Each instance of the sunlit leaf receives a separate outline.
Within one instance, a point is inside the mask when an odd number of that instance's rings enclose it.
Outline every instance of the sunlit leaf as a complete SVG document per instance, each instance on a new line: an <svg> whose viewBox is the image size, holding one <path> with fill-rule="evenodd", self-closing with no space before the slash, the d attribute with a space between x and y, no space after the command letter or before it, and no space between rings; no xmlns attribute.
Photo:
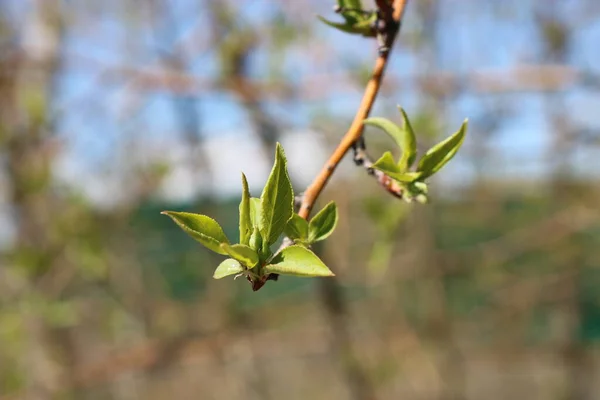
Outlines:
<svg viewBox="0 0 600 400"><path fill-rule="evenodd" d="M262 245L263 241L262 236L258 228L259 227L254 227L249 242L249 247L254 250L260 254L261 254L262 250Z"/></svg>
<svg viewBox="0 0 600 400"><path fill-rule="evenodd" d="M185 232L209 249L217 253L225 255L228 254L219 246L223 243L230 244L220 225L213 219L207 216L193 213L168 211L164 211L161 213L172 218L176 224L180 226Z"/></svg>
<svg viewBox="0 0 600 400"><path fill-rule="evenodd" d="M463 143L468 124L468 120L465 120L458 131L448 138L429 149L426 153L420 160L418 166L417 171L422 172L421 178L423 179L432 175L443 167L446 163L452 159Z"/></svg>
<svg viewBox="0 0 600 400"><path fill-rule="evenodd" d="M274 243L279 237L283 231L288 221L292 217L294 199L292 187L286 166L286 159L281 145L277 143L275 155L275 162L260 199L260 207L261 213L259 225L263 240L263 249Z"/></svg>
<svg viewBox="0 0 600 400"><path fill-rule="evenodd" d="M294 245L284 249L274 257L270 264L264 267L265 273L273 273L306 277L319 277L334 276L333 272L311 251L304 247L298 245Z"/></svg>
<svg viewBox="0 0 600 400"><path fill-rule="evenodd" d="M387 151L372 165L372 168L378 169L387 174L390 173L400 173L402 172L399 167L395 161L391 152Z"/></svg>
<svg viewBox="0 0 600 400"><path fill-rule="evenodd" d="M252 227L253 229L259 226L262 215L261 210L260 203L260 199L258 198L251 197L249 202L250 206L250 214Z"/></svg>
<svg viewBox="0 0 600 400"><path fill-rule="evenodd" d="M295 240L306 240L308 237L308 231L309 229L308 222L297 214L294 213L292 217L288 222L285 229L285 233L290 239Z"/></svg>
<svg viewBox="0 0 600 400"><path fill-rule="evenodd" d="M257 252L248 246L241 244L227 245L229 244L221 244L221 246L226 253L241 263L248 268L252 268L257 265L259 261L259 257Z"/></svg>
<svg viewBox="0 0 600 400"><path fill-rule="evenodd" d="M421 174L420 172L399 172L400 170L399 166L394 162L392 154L389 152L385 152L383 156L372 165L372 168L376 169L384 173L397 181L405 183L409 183L414 181L420 178Z"/></svg>
<svg viewBox="0 0 600 400"><path fill-rule="evenodd" d="M407 115L402 107L398 107L402 115L403 121L403 128L402 132L403 136L402 151L402 155L398 164L401 170L404 171L411 167L415 160L417 155L417 147L416 138L414 132Z"/></svg>
<svg viewBox="0 0 600 400"><path fill-rule="evenodd" d="M407 116L403 109L399 108L403 118L404 127L400 127L388 119L376 117L370 118L363 121L364 124L379 128L388 134L396 143L401 150L402 154L399 163L398 161L399 172L405 172L412 164L416 157L416 140L411 126Z"/></svg>
<svg viewBox="0 0 600 400"><path fill-rule="evenodd" d="M236 274L242 273L244 270L243 266L235 259L229 258L220 263L214 272L213 277L215 279L220 279L224 277Z"/></svg>
<svg viewBox="0 0 600 400"><path fill-rule="evenodd" d="M239 207L239 221L240 243L247 245L249 244L250 236L252 232L252 223L250 207L250 194L248 186L247 180L244 174L242 172L242 198Z"/></svg>
<svg viewBox="0 0 600 400"><path fill-rule="evenodd" d="M311 219L309 225L309 242L312 243L323 240L330 236L337 224L338 220L338 213L336 204L334 202L330 202Z"/></svg>

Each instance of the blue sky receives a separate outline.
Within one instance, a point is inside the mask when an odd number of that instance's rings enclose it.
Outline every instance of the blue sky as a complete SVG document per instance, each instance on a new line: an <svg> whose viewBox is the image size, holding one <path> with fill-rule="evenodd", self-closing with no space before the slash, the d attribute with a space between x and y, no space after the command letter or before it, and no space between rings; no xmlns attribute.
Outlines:
<svg viewBox="0 0 600 400"><path fill-rule="evenodd" d="M126 3L113 0L104 2L64 1L65 9L73 15L66 37L63 66L55 109L59 111L59 135L64 141L66 151L58 169L74 183L86 183L95 176L118 177L122 172L120 168L132 157L130 151L148 151L157 146L182 147L178 123L173 113L172 96L164 92L137 90L129 79L101 76L102 71L125 66L141 70L162 68L157 48L170 48L169 39L157 41L149 26L149 12L143 8L127 13ZM426 97L408 78L419 74L439 71L464 76L475 71L506 71L521 65L545 64L534 17L535 1L484 2L472 0L447 0L441 2L438 30L433 34L437 41L437 53L411 50L410 43L423 27L416 14L416 0L409 4L402 32L388 69L389 81L398 84L381 97L373 114L397 118L393 112L395 104L402 104L410 115L418 113ZM523 177L523 170L535 177L543 177L547 171L546 159L554 135L545 113L547 94L533 92L490 94L462 91L454 98L447 99L442 119L446 128L439 135L451 134L466 116L470 118L470 135L484 134L483 117L496 107L508 109L507 117L496 127L488 144L492 153L488 170L500 177ZM315 36L309 40L300 40L285 53L283 73L291 83L299 85L316 74L326 74L333 79L344 79L348 70L343 60L370 65L376 48L365 39L348 36L328 28L313 19ZM257 159L244 151L232 150L237 140L252 147L253 130L246 112L233 94L219 90L198 92L194 100L202 135L209 142L208 147L215 151L215 143L234 143L223 145L224 158L244 161L234 166L252 168ZM188 73L201 80L214 78L219 72L217 56L210 44L210 27L202 1L180 0L170 2L170 18L177 23L170 26L158 21L158 32L176 30L167 34L172 42L199 49L185 55ZM323 140L314 138L313 117L322 112L349 124L361 96L361 87L339 91L333 90L317 99L265 102L270 115L286 127L297 146L301 146L300 131L312 135L308 140ZM558 2L558 14L573 31L566 65L599 76L600 19L593 0ZM574 129L591 131L597 140L600 125L598 89L580 82L557 94L567 107L564 111ZM261 0L243 3L237 11L242 23L257 26L280 10L279 2ZM269 45L259 45L252 58L251 75L256 79L267 80ZM15 21L26 21L34 1L8 0L3 6ZM598 157L598 149L584 146L577 151L574 170L589 171L590 161ZM335 19L328 2L307 1L311 8L305 18L316 12ZM469 159L458 157L455 168L470 177L472 170ZM325 57L306 56L307 52L316 48L329 49ZM228 171L225 175L239 180L239 171ZM264 166L259 161L255 169L264 175ZM201 180L197 185L205 185L208 180Z"/></svg>

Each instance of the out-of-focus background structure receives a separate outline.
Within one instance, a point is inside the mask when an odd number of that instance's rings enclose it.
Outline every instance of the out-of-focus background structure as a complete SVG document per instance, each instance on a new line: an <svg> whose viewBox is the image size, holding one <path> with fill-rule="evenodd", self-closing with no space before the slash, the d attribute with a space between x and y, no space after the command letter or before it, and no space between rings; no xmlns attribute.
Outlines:
<svg viewBox="0 0 600 400"><path fill-rule="evenodd" d="M396 105L406 108L421 142L428 145L456 130L465 117L471 119L467 140L458 155L431 185L432 204L409 206L388 195L347 157L322 195L321 202L336 200L341 212L338 230L318 251L337 275L336 279L281 279L252 294L248 282L210 279L220 257L206 251L158 212L164 209L188 210L216 217L231 238L236 238L241 169L246 173L255 197L266 179L277 140L285 146L295 190L305 189L350 123L377 51L375 42L337 32L316 21L316 13L335 19L328 1L206 0L1 0L0 14L0 399L503 399L600 399L600 3L594 0L544 1L412 0L409 5L374 115L400 120ZM377 156L393 144L380 131L365 131L370 155Z"/></svg>

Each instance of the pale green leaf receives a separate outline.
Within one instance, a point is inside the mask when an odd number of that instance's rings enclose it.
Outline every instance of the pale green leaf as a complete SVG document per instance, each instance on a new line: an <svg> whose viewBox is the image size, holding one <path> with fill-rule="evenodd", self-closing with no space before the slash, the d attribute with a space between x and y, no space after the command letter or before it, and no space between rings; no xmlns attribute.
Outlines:
<svg viewBox="0 0 600 400"><path fill-rule="evenodd" d="M213 277L215 279L220 279L232 275L242 273L244 270L243 266L235 259L229 258L220 263L214 272Z"/></svg>
<svg viewBox="0 0 600 400"><path fill-rule="evenodd" d="M260 232L258 228L259 227L254 227L254 228L249 241L249 247L260 254L262 250L262 246L263 240Z"/></svg>
<svg viewBox="0 0 600 400"><path fill-rule="evenodd" d="M253 229L259 226L262 215L261 210L260 203L260 199L258 198L252 198L254 197L250 198L250 214L252 227Z"/></svg>
<svg viewBox="0 0 600 400"><path fill-rule="evenodd" d="M372 165L372 168L376 169L384 173L393 179L405 183L409 183L414 181L420 178L421 174L420 172L399 172L400 170L399 166L394 162L392 154L389 152L385 152L383 156Z"/></svg>
<svg viewBox="0 0 600 400"><path fill-rule="evenodd" d="M395 173L400 173L402 172L395 161L391 152L387 151L372 165L372 167L386 173L392 172Z"/></svg>
<svg viewBox="0 0 600 400"><path fill-rule="evenodd" d="M274 257L270 264L264 267L264 272L305 277L319 277L334 276L333 272L311 251L304 247L297 245L293 245L284 249Z"/></svg>
<svg viewBox="0 0 600 400"><path fill-rule="evenodd" d="M277 143L275 155L275 162L260 199L260 207L261 213L259 225L263 240L263 249L274 243L282 233L288 221L293 216L293 205L294 199L293 190L287 170L285 156L281 145Z"/></svg>
<svg viewBox="0 0 600 400"><path fill-rule="evenodd" d="M242 172L242 198L239 207L239 221L240 243L247 245L249 244L250 236L252 232L252 221L250 207L250 194L248 186L247 180L244 174Z"/></svg>
<svg viewBox="0 0 600 400"><path fill-rule="evenodd" d="M464 140L468 124L468 120L465 120L458 131L448 138L429 149L424 156L420 159L417 170L422 173L421 179L429 177L439 170L448 162L452 159L462 144Z"/></svg>
<svg viewBox="0 0 600 400"><path fill-rule="evenodd" d="M330 236L337 224L338 220L338 213L336 204L334 202L330 202L311 219L309 225L309 242L312 243L323 240Z"/></svg>
<svg viewBox="0 0 600 400"><path fill-rule="evenodd" d="M248 246L241 244L227 245L229 244L221 244L221 246L226 253L244 265L245 267L250 269L257 265L259 261L259 257L257 252Z"/></svg>
<svg viewBox="0 0 600 400"><path fill-rule="evenodd" d="M175 223L181 227L185 232L209 249L217 253L225 255L228 254L219 246L223 243L230 244L220 225L213 219L207 216L193 213L168 211L163 211L161 214L167 215L173 219Z"/></svg>
<svg viewBox="0 0 600 400"><path fill-rule="evenodd" d="M398 165L402 171L406 171L411 167L415 160L417 155L417 147L416 138L414 132L407 115L402 107L398 107L402 115L403 121L403 134L402 155L398 164Z"/></svg>
<svg viewBox="0 0 600 400"><path fill-rule="evenodd" d="M416 140L411 126L407 116L403 109L399 108L403 118L404 127L400 127L388 119L376 117L370 118L363 121L363 124L376 127L387 133L396 143L401 150L402 154L399 163L398 161L399 172L405 172L413 163L416 157Z"/></svg>
<svg viewBox="0 0 600 400"><path fill-rule="evenodd" d="M309 229L308 222L297 214L295 212L292 217L288 222L285 229L285 233L290 239L295 240L304 240L308 238L308 231Z"/></svg>

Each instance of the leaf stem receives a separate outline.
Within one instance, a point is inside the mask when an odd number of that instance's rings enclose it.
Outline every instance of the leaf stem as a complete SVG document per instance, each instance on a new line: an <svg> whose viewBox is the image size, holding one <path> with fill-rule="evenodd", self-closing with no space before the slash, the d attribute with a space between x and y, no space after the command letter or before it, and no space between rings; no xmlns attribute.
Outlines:
<svg viewBox="0 0 600 400"><path fill-rule="evenodd" d="M380 52L376 60L372 75L365 89L362 101L351 125L345 134L325 165L304 193L301 206L298 213L302 218L307 219L318 197L329 180L341 160L351 147L358 141L362 134L363 128L363 120L368 117L372 107L379 92L389 57L390 51ZM399 30L401 20L405 10L408 0L394 0L393 5L392 19L394 23L386 23L386 47L391 50L394 41ZM389 4L384 0L378 0L377 4L384 16L389 10Z"/></svg>

